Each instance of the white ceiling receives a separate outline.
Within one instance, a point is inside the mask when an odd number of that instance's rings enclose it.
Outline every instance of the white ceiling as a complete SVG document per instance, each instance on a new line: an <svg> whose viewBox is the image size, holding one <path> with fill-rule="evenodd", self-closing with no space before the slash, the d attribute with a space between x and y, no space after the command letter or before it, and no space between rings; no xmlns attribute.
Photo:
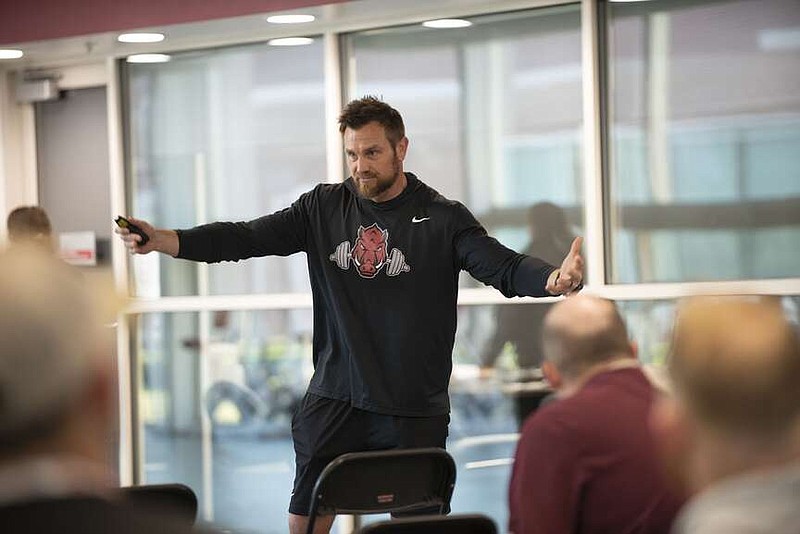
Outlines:
<svg viewBox="0 0 800 534"><path fill-rule="evenodd" d="M113 32L61 39L4 45L3 48L20 48L26 53L22 59L0 61L0 69L9 70L56 67L92 63L112 57L122 57L137 53L159 53L229 45L235 43L256 42L278 37L318 35L328 32L344 32L376 27L413 23L436 18L474 15L480 13L511 10L565 3L561 0L359 0L282 12L280 13L310 13L318 17L314 22L296 25L278 25L266 23L264 14L158 27L132 28L126 30L155 31L166 34L167 40L153 44L128 44L116 42L116 37L120 32Z"/></svg>

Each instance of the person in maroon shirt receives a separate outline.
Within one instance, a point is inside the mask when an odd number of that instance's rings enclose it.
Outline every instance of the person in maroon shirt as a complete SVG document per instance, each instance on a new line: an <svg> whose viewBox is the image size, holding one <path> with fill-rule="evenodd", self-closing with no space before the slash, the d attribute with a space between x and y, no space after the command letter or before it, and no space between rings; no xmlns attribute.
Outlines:
<svg viewBox="0 0 800 534"><path fill-rule="evenodd" d="M510 516L509 530L515 534L606 533L628 534L641 533L655 534L668 533L682 501L671 493L661 474L648 424L650 407L658 394L638 366L635 347L629 340L623 320L611 301L588 296L577 296L558 303L546 317L543 332L544 374L558 392L558 399L537 411L525 421L517 448L509 492Z"/></svg>

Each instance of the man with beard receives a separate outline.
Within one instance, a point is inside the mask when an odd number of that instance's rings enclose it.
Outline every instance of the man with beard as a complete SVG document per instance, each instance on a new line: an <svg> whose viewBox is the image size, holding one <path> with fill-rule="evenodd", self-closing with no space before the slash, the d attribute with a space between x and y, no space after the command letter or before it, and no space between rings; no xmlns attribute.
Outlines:
<svg viewBox="0 0 800 534"><path fill-rule="evenodd" d="M508 296L540 296L568 294L581 289L584 263L580 255L581 238L577 238L560 268L508 249L491 237L463 204L445 198L402 167L408 147L402 117L395 109L375 98L367 97L350 102L338 118L351 177L341 184L320 184L284 210L247 222L212 223L187 230L156 229L145 221L130 218L151 239L145 244L126 229L117 229L133 253L162 252L178 258L208 262L231 261L267 255L307 254L314 306L314 373L306 395L293 420L292 431L296 454L296 474L289 512L290 532L305 532L313 486L322 469L338 455L352 451L420 447L445 447L449 417L448 387L456 325L458 274L462 269ZM334 518L329 516L316 521L317 532L327 532Z"/></svg>

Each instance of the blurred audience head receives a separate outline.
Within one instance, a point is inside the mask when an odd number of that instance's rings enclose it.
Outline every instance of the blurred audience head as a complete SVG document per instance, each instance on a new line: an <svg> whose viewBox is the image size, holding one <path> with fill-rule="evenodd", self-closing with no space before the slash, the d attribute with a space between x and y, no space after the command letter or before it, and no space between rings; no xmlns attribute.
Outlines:
<svg viewBox="0 0 800 534"><path fill-rule="evenodd" d="M108 292L90 291L86 281L67 265L36 246L0 252L0 347L0 461L12 461L20 455L35 454L68 454L102 462L107 458L106 445L114 414L112 365L111 356L112 330L103 327L103 321L114 314L116 304Z"/></svg>
<svg viewBox="0 0 800 534"><path fill-rule="evenodd" d="M674 398L664 400L654 412L653 425L660 438L668 466L690 489L697 490L727 476L800 458L800 341L797 330L787 319L777 298L702 297L687 300L679 308L675 324L669 370L673 382Z"/></svg>
<svg viewBox="0 0 800 534"><path fill-rule="evenodd" d="M53 250L54 246L52 235L52 227L48 216L45 210L37 206L21 206L12 210L7 219L7 224L9 239L12 244L29 244L43 247L44 249Z"/></svg>
<svg viewBox="0 0 800 534"><path fill-rule="evenodd" d="M578 295L562 301L555 305L545 318L543 333L544 372L554 388L568 387L580 381L594 370L616 360L636 358L636 351L628 336L626 326L615 305L612 301L588 295Z"/></svg>

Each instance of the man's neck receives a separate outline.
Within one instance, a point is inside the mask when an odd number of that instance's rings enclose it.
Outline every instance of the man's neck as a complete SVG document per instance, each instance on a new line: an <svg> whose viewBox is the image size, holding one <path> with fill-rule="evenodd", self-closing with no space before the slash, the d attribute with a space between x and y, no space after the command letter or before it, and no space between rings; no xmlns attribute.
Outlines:
<svg viewBox="0 0 800 534"><path fill-rule="evenodd" d="M639 362L635 358L628 356L624 356L592 366L575 378L570 380L565 380L564 384L558 391L558 397L565 398L573 395L579 391L590 379L602 373L623 369L639 367Z"/></svg>
<svg viewBox="0 0 800 534"><path fill-rule="evenodd" d="M744 439L740 437L724 435L702 430L696 441L696 451L690 461L693 474L693 486L698 490L722 480L739 476L767 473L786 465L800 462L800 422L796 428L786 436L769 439Z"/></svg>

